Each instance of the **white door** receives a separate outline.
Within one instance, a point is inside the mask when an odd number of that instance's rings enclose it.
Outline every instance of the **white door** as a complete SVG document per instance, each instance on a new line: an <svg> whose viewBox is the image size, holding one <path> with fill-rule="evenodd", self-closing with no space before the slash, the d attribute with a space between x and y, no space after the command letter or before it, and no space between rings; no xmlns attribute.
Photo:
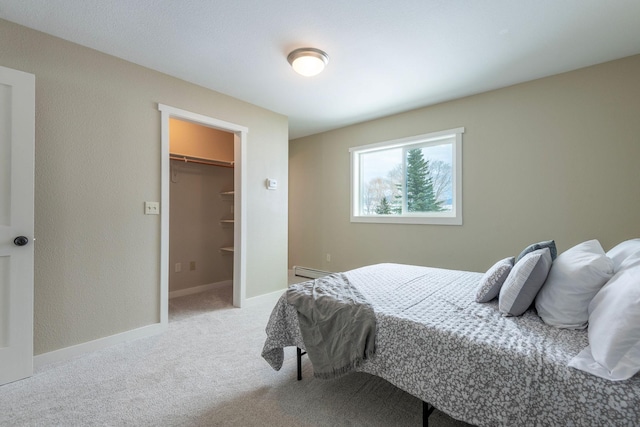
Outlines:
<svg viewBox="0 0 640 427"><path fill-rule="evenodd" d="M34 247L33 243L34 225L34 136L35 114L35 75L0 67L0 385L30 376L33 371L33 307Z"/></svg>

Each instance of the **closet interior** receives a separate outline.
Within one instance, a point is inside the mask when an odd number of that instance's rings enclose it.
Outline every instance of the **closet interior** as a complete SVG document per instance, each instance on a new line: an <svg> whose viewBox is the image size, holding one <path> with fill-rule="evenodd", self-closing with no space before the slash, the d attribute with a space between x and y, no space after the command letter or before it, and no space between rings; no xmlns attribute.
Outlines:
<svg viewBox="0 0 640 427"><path fill-rule="evenodd" d="M232 287L233 274L234 228L234 134L194 123L172 118L169 123L170 165L169 264L169 296L177 296L217 287L227 286Z"/></svg>

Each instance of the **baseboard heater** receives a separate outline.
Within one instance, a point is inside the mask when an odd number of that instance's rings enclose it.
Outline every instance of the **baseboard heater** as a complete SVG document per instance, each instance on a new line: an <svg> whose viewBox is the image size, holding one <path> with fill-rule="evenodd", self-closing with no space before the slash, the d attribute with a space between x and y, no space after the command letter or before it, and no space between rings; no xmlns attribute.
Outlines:
<svg viewBox="0 0 640 427"><path fill-rule="evenodd" d="M294 266L293 269L295 276L303 277L313 279L319 278L331 274L330 272L310 268L298 266Z"/></svg>

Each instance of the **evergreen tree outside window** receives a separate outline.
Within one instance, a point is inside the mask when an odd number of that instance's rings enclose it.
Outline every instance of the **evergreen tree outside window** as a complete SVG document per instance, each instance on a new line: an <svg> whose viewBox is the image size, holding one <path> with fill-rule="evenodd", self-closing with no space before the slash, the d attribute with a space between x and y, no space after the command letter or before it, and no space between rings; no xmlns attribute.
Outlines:
<svg viewBox="0 0 640 427"><path fill-rule="evenodd" d="M442 201L436 199L434 191L433 182L429 168L429 160L425 160L421 149L415 148L407 151L407 174L406 178L407 188L406 195L408 212L437 212L442 211L441 205Z"/></svg>
<svg viewBox="0 0 640 427"><path fill-rule="evenodd" d="M425 224L462 225L462 219L462 135L464 128L455 129L351 148L351 222L407 223Z"/></svg>
<svg viewBox="0 0 640 427"><path fill-rule="evenodd" d="M383 197L380 203L376 209L376 214L383 215L393 214L392 213L391 205L390 205L387 200L387 196Z"/></svg>

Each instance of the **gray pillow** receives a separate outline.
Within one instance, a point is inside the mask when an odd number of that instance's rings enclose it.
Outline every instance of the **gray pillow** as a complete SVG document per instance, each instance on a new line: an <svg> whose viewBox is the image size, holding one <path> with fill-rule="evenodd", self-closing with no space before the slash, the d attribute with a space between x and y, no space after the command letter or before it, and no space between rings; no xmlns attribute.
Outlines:
<svg viewBox="0 0 640 427"><path fill-rule="evenodd" d="M515 262L516 264L527 254L540 249L545 248L549 248L550 252L551 260L555 260L557 256L557 249L554 240L547 240L549 241L544 241L537 243L532 244L528 246L516 257Z"/></svg>
<svg viewBox="0 0 640 427"><path fill-rule="evenodd" d="M488 302L497 297L503 284L513 267L515 258L513 257L508 257L497 262L484 274L479 283L476 295L476 302L481 303Z"/></svg>
<svg viewBox="0 0 640 427"><path fill-rule="evenodd" d="M511 272L508 276L500 291L499 298L499 311L506 316L518 316L523 314L531 305L546 279L552 264L549 247L533 251L527 254L518 262L514 266Z"/></svg>

